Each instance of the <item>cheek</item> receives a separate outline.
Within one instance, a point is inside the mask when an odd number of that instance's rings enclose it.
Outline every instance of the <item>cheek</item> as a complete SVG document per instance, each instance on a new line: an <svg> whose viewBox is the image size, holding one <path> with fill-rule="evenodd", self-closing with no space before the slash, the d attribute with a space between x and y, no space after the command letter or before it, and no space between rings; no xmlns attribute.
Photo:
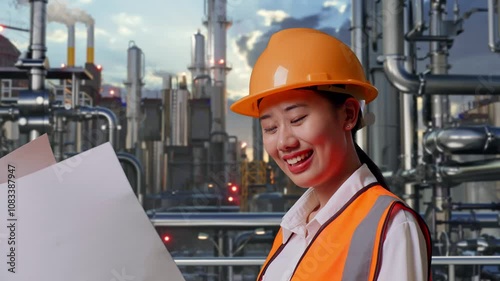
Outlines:
<svg viewBox="0 0 500 281"><path fill-rule="evenodd" d="M296 129L296 135L301 137L300 138L304 141L312 145L324 144L326 142L332 139L333 134L333 130L332 126L325 126L324 122L315 122L317 123L312 122L309 124L303 124L306 126L301 126Z"/></svg>
<svg viewBox="0 0 500 281"><path fill-rule="evenodd" d="M264 135L263 138L263 142L264 150L273 158L278 155L276 139L273 135L269 136Z"/></svg>

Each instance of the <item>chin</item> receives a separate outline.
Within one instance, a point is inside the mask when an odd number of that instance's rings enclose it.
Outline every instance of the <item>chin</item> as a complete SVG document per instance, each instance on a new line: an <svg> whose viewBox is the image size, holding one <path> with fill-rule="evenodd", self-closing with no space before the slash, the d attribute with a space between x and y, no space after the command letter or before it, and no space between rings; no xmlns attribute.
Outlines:
<svg viewBox="0 0 500 281"><path fill-rule="evenodd" d="M308 188L313 186L317 183L314 180L315 178L316 177L302 174L298 176L299 175L293 175L287 174L287 175L294 183L296 185L302 188Z"/></svg>

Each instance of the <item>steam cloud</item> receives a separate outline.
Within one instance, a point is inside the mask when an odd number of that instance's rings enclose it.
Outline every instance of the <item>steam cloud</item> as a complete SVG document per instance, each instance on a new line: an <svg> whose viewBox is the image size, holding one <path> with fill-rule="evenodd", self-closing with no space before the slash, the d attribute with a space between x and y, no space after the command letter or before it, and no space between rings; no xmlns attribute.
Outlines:
<svg viewBox="0 0 500 281"><path fill-rule="evenodd" d="M53 22L57 22L62 23L68 25L72 25L77 22L81 22L87 25L94 25L94 19L86 12L80 9L76 8L72 9L64 2L55 2L50 2L47 8L48 21ZM17 0L20 1L27 1L25 0Z"/></svg>

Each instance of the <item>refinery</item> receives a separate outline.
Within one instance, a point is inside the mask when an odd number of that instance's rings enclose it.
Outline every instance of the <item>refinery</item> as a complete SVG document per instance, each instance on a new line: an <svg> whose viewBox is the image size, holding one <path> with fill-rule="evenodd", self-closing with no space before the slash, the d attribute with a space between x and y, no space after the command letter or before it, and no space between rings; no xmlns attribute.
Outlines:
<svg viewBox="0 0 500 281"><path fill-rule="evenodd" d="M126 53L126 66L122 85L102 85L105 68L95 62L95 35L98 22L88 15L66 18L52 6L52 0L29 0L29 28L19 28L0 23L0 157L47 133L56 159L60 161L107 142L113 146L137 198L186 280L255 280L271 247L282 217L304 191L293 184L265 154L259 120L252 120L251 145L228 131L228 75L233 69L227 58L228 32L233 23L227 9L228 0L204 0L192 5L203 5L203 29L193 30L191 38L177 38L192 42L191 59L180 72L154 71L163 84L155 98L145 97L146 54L138 41L130 40ZM370 125L356 134L356 141L381 169L392 190L423 217L429 226L432 239L432 280L471 281L500 280L500 103L500 72L485 74L456 74L448 54L460 46L457 42L467 28L466 21L480 21L478 33L484 34L485 41L468 43L483 46L494 60L484 60L484 65L500 65L500 0L475 1L473 5L457 0L350 0L350 7L350 46L362 64L370 81L379 91L379 97L368 106ZM67 61L59 67L50 66L47 54L47 24L62 23L67 27ZM86 28L85 65L77 65L75 59L75 24L84 24ZM29 35L28 49L19 49L2 34L1 30L16 29ZM122 95L102 95L104 86L107 93L123 91Z"/></svg>

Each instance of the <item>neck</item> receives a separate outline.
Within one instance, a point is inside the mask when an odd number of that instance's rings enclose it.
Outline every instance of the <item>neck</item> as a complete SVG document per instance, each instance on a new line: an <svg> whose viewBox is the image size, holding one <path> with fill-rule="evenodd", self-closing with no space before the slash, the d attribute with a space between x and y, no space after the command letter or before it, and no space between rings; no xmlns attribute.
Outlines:
<svg viewBox="0 0 500 281"><path fill-rule="evenodd" d="M344 163L341 169L338 174L337 174L325 183L314 187L315 194L320 204L318 210L322 209L333 195L348 178L358 169L362 166L362 164L357 156L357 154L353 147L353 152L352 157L345 157L349 160Z"/></svg>

